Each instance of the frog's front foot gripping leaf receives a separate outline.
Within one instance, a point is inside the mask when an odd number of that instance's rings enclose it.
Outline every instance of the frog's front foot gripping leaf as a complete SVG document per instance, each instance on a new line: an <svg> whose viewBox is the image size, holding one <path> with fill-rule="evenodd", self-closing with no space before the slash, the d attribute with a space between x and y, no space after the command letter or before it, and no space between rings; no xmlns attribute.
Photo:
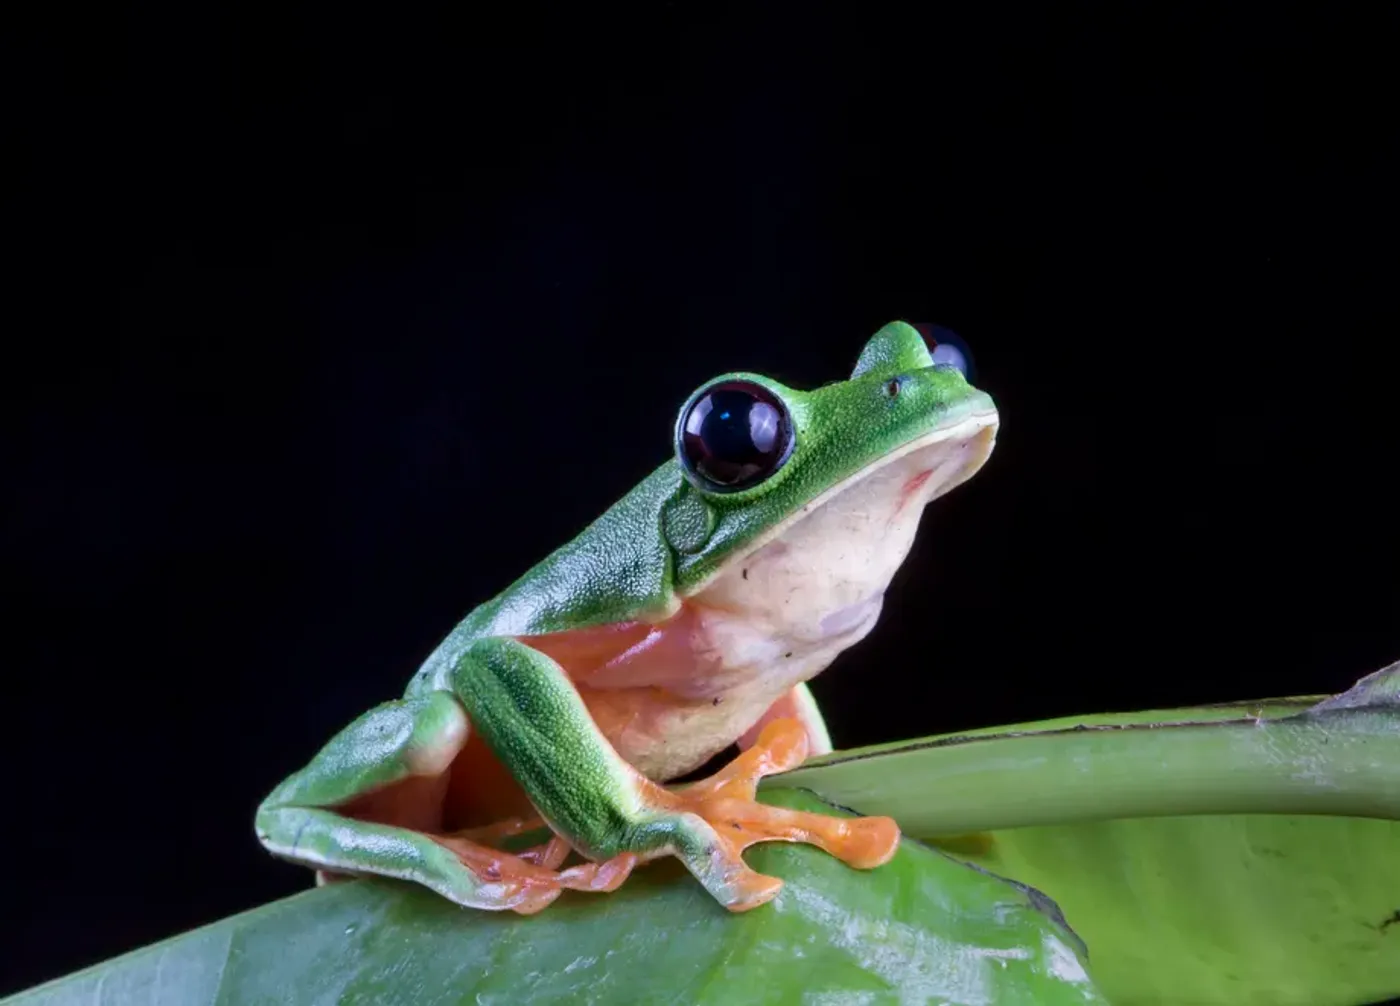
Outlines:
<svg viewBox="0 0 1400 1006"><path fill-rule="evenodd" d="M888 817L841 818L768 806L755 801L756 786L763 776L796 768L807 757L808 733L797 720L782 719L766 725L755 744L710 779L674 790L647 784L644 800L663 814L676 815L679 829L694 829L697 837L695 854L678 853L711 893L734 912L762 905L781 889L782 881L756 873L742 861L742 852L750 846L767 840L813 844L853 867L867 870L884 864L896 853L900 835L897 824Z"/></svg>

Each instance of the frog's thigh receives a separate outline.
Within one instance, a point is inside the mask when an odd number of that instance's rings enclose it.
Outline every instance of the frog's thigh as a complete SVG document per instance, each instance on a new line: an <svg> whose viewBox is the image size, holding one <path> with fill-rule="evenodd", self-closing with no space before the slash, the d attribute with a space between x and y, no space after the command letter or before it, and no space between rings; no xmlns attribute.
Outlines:
<svg viewBox="0 0 1400 1006"><path fill-rule="evenodd" d="M473 724L518 781L549 824L576 849L593 859L642 861L674 853L719 902L739 911L768 901L782 885L780 880L758 874L745 865L740 854L751 841L776 840L812 841L830 848L814 815L793 818L794 813L753 803L753 787L760 775L790 767L805 754L806 738L792 722L780 745L785 753L774 756L772 743L759 742L741 767L740 778L722 780L692 798L652 784L621 758L598 729L568 676L553 659L512 638L492 638L475 641L453 668L454 687L468 709ZM706 814L736 832L721 838Z"/></svg>
<svg viewBox="0 0 1400 1006"><path fill-rule="evenodd" d="M425 834L437 828L440 811L440 782L469 733L466 712L450 693L436 692L382 705L358 719L331 740L306 767L281 784L260 806L255 823L260 841L276 855L321 870L392 877L417 882L466 907L533 911L543 907L560 892L556 875L510 856L463 840ZM352 803L395 823L358 819L339 812Z"/></svg>
<svg viewBox="0 0 1400 1006"><path fill-rule="evenodd" d="M818 706L806 683L799 683L772 704L750 729L737 740L738 747L742 750L747 750L757 742L765 727L771 723L786 719L796 720L806 732L808 741L808 756L813 757L832 753L833 747L828 730Z"/></svg>
<svg viewBox="0 0 1400 1006"><path fill-rule="evenodd" d="M453 667L453 688L467 709L472 724L552 828L588 857L600 860L627 850L618 844L640 802L639 784L646 781L615 751L598 729L572 682L552 658L514 639L497 637L475 641Z"/></svg>

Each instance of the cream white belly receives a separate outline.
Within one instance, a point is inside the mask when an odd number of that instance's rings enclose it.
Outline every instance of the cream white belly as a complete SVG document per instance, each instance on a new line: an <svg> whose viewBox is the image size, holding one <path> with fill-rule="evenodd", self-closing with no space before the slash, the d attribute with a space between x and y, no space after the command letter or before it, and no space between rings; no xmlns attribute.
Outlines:
<svg viewBox="0 0 1400 1006"><path fill-rule="evenodd" d="M675 625L659 633L654 653L592 673L580 687L602 728L622 756L651 778L664 779L688 772L733 743L794 685L812 678L875 626L888 585L911 548L925 504L970 476L989 454L995 429L978 427L964 435L917 443L859 478L830 491L749 553L734 560L686 601Z"/></svg>

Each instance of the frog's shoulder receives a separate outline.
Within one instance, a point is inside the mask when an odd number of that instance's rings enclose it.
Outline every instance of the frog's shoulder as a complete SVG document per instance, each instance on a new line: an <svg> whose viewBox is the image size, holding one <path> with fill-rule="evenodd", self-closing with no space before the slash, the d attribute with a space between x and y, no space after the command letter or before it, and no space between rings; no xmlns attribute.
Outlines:
<svg viewBox="0 0 1400 1006"><path fill-rule="evenodd" d="M536 564L497 596L473 610L431 654L415 676L411 691L424 682L437 682L438 675L448 669L473 640L487 636L532 635L635 619L664 616L676 604L673 589L674 557L661 530L663 510L685 480L674 458L664 463L573 539Z"/></svg>

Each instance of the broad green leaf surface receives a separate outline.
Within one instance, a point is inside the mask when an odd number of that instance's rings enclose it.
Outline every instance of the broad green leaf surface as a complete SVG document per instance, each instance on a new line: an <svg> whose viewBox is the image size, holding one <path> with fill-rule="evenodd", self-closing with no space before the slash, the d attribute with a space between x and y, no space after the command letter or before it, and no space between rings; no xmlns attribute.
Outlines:
<svg viewBox="0 0 1400 1006"><path fill-rule="evenodd" d="M808 785L835 802L897 817L908 833L934 840L958 856L1037 888L1056 900L1090 949L1094 979L1113 1003L1361 1005L1400 996L1400 667L1397 663L1332 700L1280 700L1159 713L1070 718L838 754L771 781L776 785Z"/></svg>
<svg viewBox="0 0 1400 1006"><path fill-rule="evenodd" d="M613 895L567 895L535 917L464 911L419 887L379 881L336 884L287 899L109 962L9 1000L12 1006L278 1004L360 1004L428 1006L553 1003L658 1003L703 1004L815 1003L1102 1004L1085 971L1081 944L1043 896L911 841L884 868L860 873L809 847L762 846L749 855L752 865L788 881L775 902L741 916L725 912L685 873L662 863L643 868ZM788 789L765 797L787 806L830 810L808 794Z"/></svg>
<svg viewBox="0 0 1400 1006"><path fill-rule="evenodd" d="M1093 977L1105 995L1118 1006L1146 1003L1321 1006L1374 1003L1400 996L1400 823L1367 819L1241 815L1142 819L1002 831L983 854L965 857L1051 894L1091 949Z"/></svg>
<svg viewBox="0 0 1400 1006"><path fill-rule="evenodd" d="M804 786L837 803L899 818L908 835L934 840L972 867L908 840L890 865L868 873L855 872L810 849L770 846L753 851L750 862L789 881L773 905L739 917L724 912L675 867L648 866L615 894L591 898L571 894L534 919L464 912L417 888L381 882L336 885L256 910L42 987L12 1001L26 1003L216 1003L765 1002L970 1002L987 1003L1362 1004L1400 995L1400 669L1399 663L1332 699L1279 699L1187 710L1075 717L837 754L770 781L763 798L795 807L814 805ZM1081 946L1043 894L1052 896L1090 947L1095 992L1084 973Z"/></svg>

